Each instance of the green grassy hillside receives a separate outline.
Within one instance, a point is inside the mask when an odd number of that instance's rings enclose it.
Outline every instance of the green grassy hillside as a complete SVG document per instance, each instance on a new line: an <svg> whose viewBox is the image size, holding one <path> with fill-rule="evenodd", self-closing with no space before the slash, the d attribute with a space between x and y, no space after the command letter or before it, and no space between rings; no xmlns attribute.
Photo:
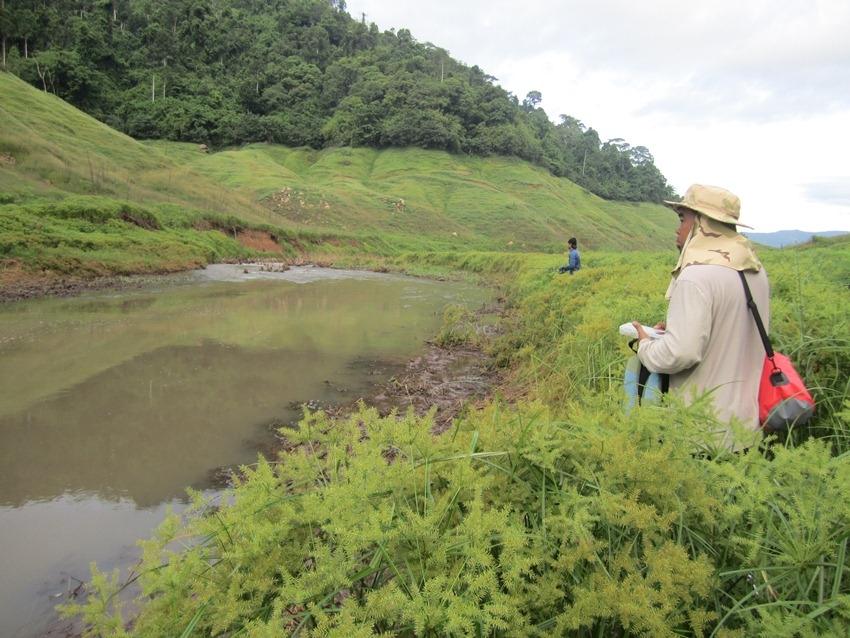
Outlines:
<svg viewBox="0 0 850 638"><path fill-rule="evenodd" d="M106 126L54 96L37 90L8 73L0 73L0 292L61 276L91 276L174 271L200 266L211 261L241 259L269 252L292 260L310 252L337 251L336 245L360 244L359 239L341 243L338 233L303 231L257 203L253 197L224 186L177 163L160 152Z"/></svg>
<svg viewBox="0 0 850 638"><path fill-rule="evenodd" d="M0 73L0 184L1 202L24 201L39 197L60 198L68 194L100 195L147 205L169 203L193 209L235 214L246 220L259 222L268 221L268 215L249 198L231 190L172 161L160 153L105 125L53 95L35 89L9 73Z"/></svg>
<svg viewBox="0 0 850 638"><path fill-rule="evenodd" d="M587 247L613 249L644 249L670 245L676 217L659 205L605 201L566 179L555 177L539 167L511 158L484 158L417 149L332 148L320 151L259 144L212 154L201 153L194 144L154 142L148 144L196 172L243 192L249 192L277 215L307 228L367 231L424 237L447 242L454 248L503 249L561 251L567 238L574 235Z"/></svg>
<svg viewBox="0 0 850 638"><path fill-rule="evenodd" d="M578 236L582 248L617 250L659 248L669 245L676 219L664 207L605 201L567 180L512 158L483 158L417 149L368 149L336 148L319 151L261 144L209 154L194 144L167 142L141 143L106 126L50 94L39 91L8 73L0 75L0 275L21 271L82 276L172 271L225 259L239 259L271 252L287 259L334 260L350 254L390 255L402 251L491 250L561 252L568 237Z"/></svg>

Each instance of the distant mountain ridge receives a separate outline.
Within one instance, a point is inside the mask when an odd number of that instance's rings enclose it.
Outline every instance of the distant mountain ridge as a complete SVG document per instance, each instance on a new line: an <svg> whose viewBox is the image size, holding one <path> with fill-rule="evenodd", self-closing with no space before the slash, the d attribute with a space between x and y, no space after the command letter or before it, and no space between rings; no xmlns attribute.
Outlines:
<svg viewBox="0 0 850 638"><path fill-rule="evenodd" d="M744 234L751 240L758 243L774 247L781 247L801 244L810 241L814 236L823 237L833 237L850 233L850 231L824 231L812 232L797 230L783 230L767 233L754 233L748 232Z"/></svg>

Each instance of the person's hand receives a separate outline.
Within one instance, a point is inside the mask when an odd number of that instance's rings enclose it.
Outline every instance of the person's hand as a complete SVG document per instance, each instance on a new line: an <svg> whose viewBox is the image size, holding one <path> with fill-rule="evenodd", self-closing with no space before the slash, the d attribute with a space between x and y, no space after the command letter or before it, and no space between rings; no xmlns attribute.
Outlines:
<svg viewBox="0 0 850 638"><path fill-rule="evenodd" d="M659 322L653 326L655 330L666 331L666 321L661 321Z"/></svg>
<svg viewBox="0 0 850 638"><path fill-rule="evenodd" d="M644 329L641 323L637 321L633 321L632 324L635 328L637 332L639 342L649 338L649 336Z"/></svg>

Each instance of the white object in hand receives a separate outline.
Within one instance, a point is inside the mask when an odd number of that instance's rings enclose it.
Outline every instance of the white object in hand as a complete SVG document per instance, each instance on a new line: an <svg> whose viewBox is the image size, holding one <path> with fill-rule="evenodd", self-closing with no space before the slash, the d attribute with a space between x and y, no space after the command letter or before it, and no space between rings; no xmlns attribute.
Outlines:
<svg viewBox="0 0 850 638"><path fill-rule="evenodd" d="M621 335L633 338L638 338L638 331L632 323L624 323L619 328L619 332ZM664 331L658 330L648 326L643 325L642 327L648 336L653 339L658 338L664 335Z"/></svg>

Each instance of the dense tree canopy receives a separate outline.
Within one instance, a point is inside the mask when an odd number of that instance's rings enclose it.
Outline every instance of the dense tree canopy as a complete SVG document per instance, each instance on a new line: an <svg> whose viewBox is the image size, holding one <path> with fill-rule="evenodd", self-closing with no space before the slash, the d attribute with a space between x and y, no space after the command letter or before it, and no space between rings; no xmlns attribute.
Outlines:
<svg viewBox="0 0 850 638"><path fill-rule="evenodd" d="M0 1L0 33L3 43L3 66L35 85L58 95L119 130L139 138L167 138L222 146L264 140L294 146L414 146L483 155L512 155L544 166L556 175L566 176L603 197L656 202L672 193L645 146L632 147L620 138L602 142L595 130L566 115L556 126L541 108L542 94L533 90L521 102L476 66L468 67L451 58L445 50L431 44L417 42L408 29L380 32L376 25L350 17L342 0L13 0Z"/></svg>

